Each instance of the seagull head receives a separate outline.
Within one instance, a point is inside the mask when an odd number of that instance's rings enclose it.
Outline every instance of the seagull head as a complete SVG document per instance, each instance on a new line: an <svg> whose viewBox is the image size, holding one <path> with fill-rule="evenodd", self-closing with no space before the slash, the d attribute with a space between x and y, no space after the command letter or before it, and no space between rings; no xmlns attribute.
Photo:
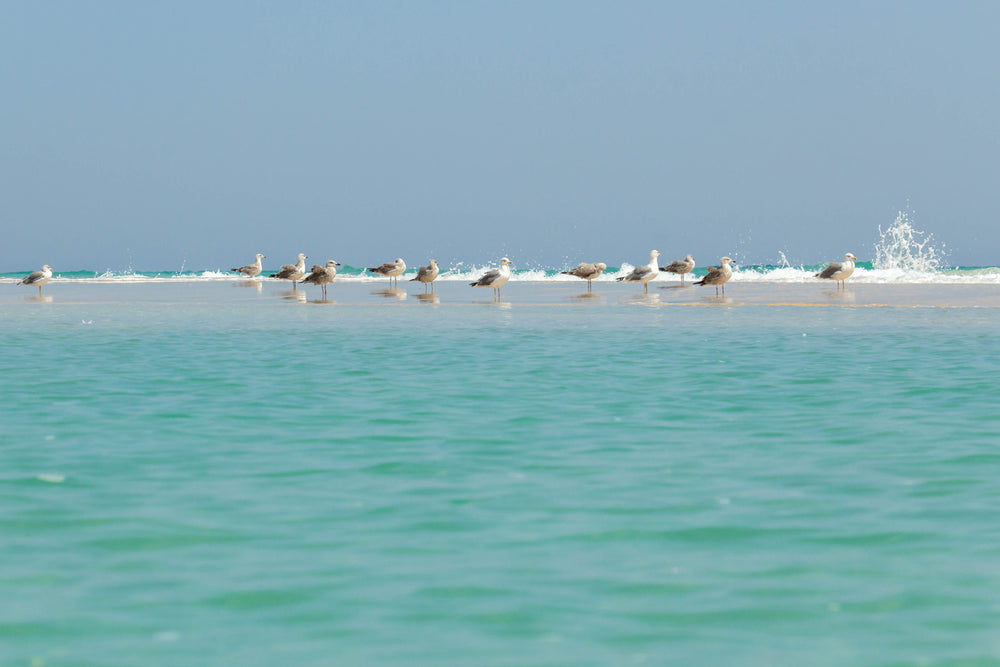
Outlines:
<svg viewBox="0 0 1000 667"><path fill-rule="evenodd" d="M856 261L859 259L852 253L846 253L844 259L845 257L845 261Z"/></svg>
<svg viewBox="0 0 1000 667"><path fill-rule="evenodd" d="M512 262L506 257L502 257L500 261L501 266L502 265L512 265Z"/></svg>
<svg viewBox="0 0 1000 667"><path fill-rule="evenodd" d="M650 255L651 259L657 257L658 257L662 254L659 251L655 249L651 251Z"/></svg>

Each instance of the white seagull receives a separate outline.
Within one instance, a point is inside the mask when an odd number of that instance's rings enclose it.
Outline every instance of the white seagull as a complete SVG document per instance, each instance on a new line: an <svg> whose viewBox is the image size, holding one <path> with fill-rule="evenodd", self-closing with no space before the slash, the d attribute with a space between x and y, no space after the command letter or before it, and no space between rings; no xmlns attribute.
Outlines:
<svg viewBox="0 0 1000 667"><path fill-rule="evenodd" d="M677 260L665 267L661 267L659 271L677 274L681 276L682 286L684 283L684 274L692 271L695 267L695 262L691 254L687 254L683 260Z"/></svg>
<svg viewBox="0 0 1000 667"><path fill-rule="evenodd" d="M378 267L369 267L368 270L390 278L390 286L393 282L393 278L396 278L404 272L406 268L406 265L402 258L398 258L393 262L388 262L384 263Z"/></svg>
<svg viewBox="0 0 1000 667"><path fill-rule="evenodd" d="M294 291L297 283L305 274L305 266L304 261L308 256L303 253L299 253L296 265L287 264L282 266L278 272L269 276L273 278L283 279L292 281Z"/></svg>
<svg viewBox="0 0 1000 667"><path fill-rule="evenodd" d="M17 285L34 285L38 286L39 292L39 296L41 296L41 287L50 281L52 276L52 271L50 265L44 265L40 271L35 271L21 280Z"/></svg>
<svg viewBox="0 0 1000 667"><path fill-rule="evenodd" d="M304 284L315 284L321 287L323 300L327 300L327 285L333 281L337 273L336 266L340 266L339 262L330 259L325 266L317 265L313 265L310 274L301 281Z"/></svg>
<svg viewBox="0 0 1000 667"><path fill-rule="evenodd" d="M420 266L416 276L409 281L418 281L425 284L425 292L428 283L431 285L431 291L433 291L433 281L439 276L439 269L437 260L431 259L428 266Z"/></svg>
<svg viewBox="0 0 1000 667"><path fill-rule="evenodd" d="M262 271L261 259L266 256L258 253L254 263L242 267L229 269L232 271L238 272L251 278L258 276Z"/></svg>
<svg viewBox="0 0 1000 667"><path fill-rule="evenodd" d="M607 267L606 263L601 262L597 263L580 263L576 268L566 271L560 273L574 276L588 281L588 291L592 291L592 280L597 278Z"/></svg>
<svg viewBox="0 0 1000 667"><path fill-rule="evenodd" d="M719 267L708 267L708 272L701 280L694 283L696 285L715 285L718 297L720 285L722 288L722 295L725 296L725 283L731 278L733 273L730 265L734 261L728 257L721 257Z"/></svg>
<svg viewBox="0 0 1000 667"><path fill-rule="evenodd" d="M642 282L644 286L644 293L648 293L648 282L656 277L659 272L657 258L661 253L655 249L650 252L650 261L647 265L636 267L632 272L625 276L617 278L618 281L635 282Z"/></svg>
<svg viewBox="0 0 1000 667"><path fill-rule="evenodd" d="M500 267L497 269L491 269L479 279L469 284L474 287L491 287L494 291L495 299L499 301L499 288L507 282L511 276L511 272L510 267L512 263L508 258L502 257L500 261Z"/></svg>
<svg viewBox="0 0 1000 667"><path fill-rule="evenodd" d="M826 279L831 279L837 281L837 286L839 290L842 286L846 288L844 281L853 274L855 267L854 263L858 258L851 253L846 253L843 262L832 262L822 271L816 274L815 277Z"/></svg>

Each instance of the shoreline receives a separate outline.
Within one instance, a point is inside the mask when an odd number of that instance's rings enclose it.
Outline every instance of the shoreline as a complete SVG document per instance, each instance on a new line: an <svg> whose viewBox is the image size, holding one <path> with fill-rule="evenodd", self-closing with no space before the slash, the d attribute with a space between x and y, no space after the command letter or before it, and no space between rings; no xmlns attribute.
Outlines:
<svg viewBox="0 0 1000 667"><path fill-rule="evenodd" d="M1000 308L1000 288L996 285L968 284L848 284L845 290L836 290L833 283L729 282L725 296L716 296L714 287L653 281L645 295L639 283L595 282L591 293L584 281L510 281L501 290L501 306L699 306ZM424 292L423 286L406 282L391 290L386 281L337 280L329 286L329 301L321 302L318 289L300 285L294 292L284 280L192 280L174 279L167 281L53 281L44 286L41 299L34 287L18 286L0 287L0 306L28 305L137 304L222 304L268 302L284 305L400 306L407 305L496 305L491 290L472 288L463 281L436 281L434 293Z"/></svg>

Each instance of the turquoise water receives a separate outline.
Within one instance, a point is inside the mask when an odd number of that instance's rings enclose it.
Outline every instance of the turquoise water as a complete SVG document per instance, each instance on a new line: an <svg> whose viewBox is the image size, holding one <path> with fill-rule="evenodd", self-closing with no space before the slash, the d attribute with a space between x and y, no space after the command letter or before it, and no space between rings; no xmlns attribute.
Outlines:
<svg viewBox="0 0 1000 667"><path fill-rule="evenodd" d="M995 386L1000 373L1000 309L578 306L442 307L383 305L297 308L282 302L7 305L0 314L0 535L0 665L619 665L642 664L933 665L1000 664L1000 417Z"/></svg>

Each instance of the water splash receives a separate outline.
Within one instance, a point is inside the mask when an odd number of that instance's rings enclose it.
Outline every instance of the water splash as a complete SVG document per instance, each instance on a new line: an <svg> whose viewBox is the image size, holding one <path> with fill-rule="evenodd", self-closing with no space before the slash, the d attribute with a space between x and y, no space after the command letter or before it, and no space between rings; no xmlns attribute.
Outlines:
<svg viewBox="0 0 1000 667"><path fill-rule="evenodd" d="M893 224L885 231L879 226L880 239L875 246L876 256L872 266L876 269L884 269L914 272L933 272L941 268L944 258L942 252L932 245L933 235L915 229L911 219L911 211L899 211Z"/></svg>

